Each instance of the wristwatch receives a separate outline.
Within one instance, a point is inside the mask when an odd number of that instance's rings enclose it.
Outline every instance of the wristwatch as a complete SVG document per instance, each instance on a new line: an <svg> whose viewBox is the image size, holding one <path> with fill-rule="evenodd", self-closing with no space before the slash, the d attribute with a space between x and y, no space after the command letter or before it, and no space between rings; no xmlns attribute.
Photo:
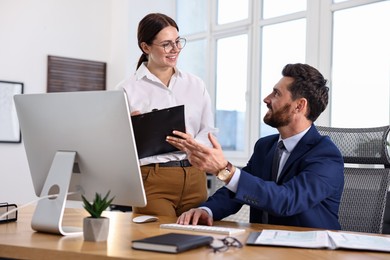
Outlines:
<svg viewBox="0 0 390 260"><path fill-rule="evenodd" d="M217 175L217 178L222 181L225 181L229 179L233 173L232 170L233 170L233 166L228 160L228 162L225 168L219 171Z"/></svg>

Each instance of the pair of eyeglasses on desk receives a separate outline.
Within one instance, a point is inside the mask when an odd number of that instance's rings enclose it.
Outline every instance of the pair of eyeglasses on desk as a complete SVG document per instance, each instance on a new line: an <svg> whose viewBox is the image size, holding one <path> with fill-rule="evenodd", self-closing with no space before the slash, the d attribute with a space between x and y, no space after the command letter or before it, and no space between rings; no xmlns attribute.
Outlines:
<svg viewBox="0 0 390 260"><path fill-rule="evenodd" d="M224 252L228 250L228 249L232 247L235 248L242 248L243 246L241 242L237 239L233 237L226 237L222 239L214 239L212 243L210 244L210 248L212 248L214 253L220 252Z"/></svg>

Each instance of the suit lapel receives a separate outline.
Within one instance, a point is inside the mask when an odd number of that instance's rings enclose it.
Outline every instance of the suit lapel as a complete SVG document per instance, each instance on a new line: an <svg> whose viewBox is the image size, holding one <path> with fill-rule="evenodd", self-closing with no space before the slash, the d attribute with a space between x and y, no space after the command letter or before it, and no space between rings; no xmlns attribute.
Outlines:
<svg viewBox="0 0 390 260"><path fill-rule="evenodd" d="M290 155L283 168L278 179L278 183L283 183L283 179L287 176L288 169L291 167L294 162L300 158L305 154L317 143L320 136L318 132L315 127L312 126L309 130L302 138L298 143Z"/></svg>

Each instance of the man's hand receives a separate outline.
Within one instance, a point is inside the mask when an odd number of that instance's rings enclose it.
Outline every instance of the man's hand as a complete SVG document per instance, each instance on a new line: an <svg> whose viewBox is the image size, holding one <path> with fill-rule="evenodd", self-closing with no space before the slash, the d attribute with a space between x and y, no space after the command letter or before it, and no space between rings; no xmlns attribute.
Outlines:
<svg viewBox="0 0 390 260"><path fill-rule="evenodd" d="M205 210L198 208L194 208L181 214L178 218L176 223L178 224L185 225L199 225L197 224L212 226L213 224L213 220L211 216Z"/></svg>
<svg viewBox="0 0 390 260"><path fill-rule="evenodd" d="M208 135L210 141L213 147L211 148L201 144L197 142L193 139L191 135L176 130L172 133L178 137L171 136L167 136L166 141L180 150L186 153L191 164L202 170L203 170L209 173L216 174L227 165L227 161L224 156L222 149L216 138L210 133Z"/></svg>

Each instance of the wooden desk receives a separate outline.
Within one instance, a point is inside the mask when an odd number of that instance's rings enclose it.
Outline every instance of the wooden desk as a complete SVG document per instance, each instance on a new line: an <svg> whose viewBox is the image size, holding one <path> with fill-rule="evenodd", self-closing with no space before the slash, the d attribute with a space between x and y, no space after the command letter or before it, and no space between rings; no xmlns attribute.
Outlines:
<svg viewBox="0 0 390 260"><path fill-rule="evenodd" d="M339 250L306 249L259 246L245 246L241 249L231 248L223 253L213 253L211 249L204 247L177 254L169 254L135 250L131 249L131 240L172 232L172 230L160 229L159 224L164 223L173 223L176 219L168 217L160 217L158 222L139 224L132 223L132 213L110 212L104 214L110 218L110 234L107 242L90 242L84 241L82 236L74 236L66 237L36 232L30 228L33 207L20 210L17 222L4 224L0 224L0 257L31 259L106 259L110 258L119 259L184 259L188 260L195 259L267 259L287 259L291 260L318 259L330 259L334 260L341 259L390 259L390 254L374 252ZM235 236L244 244L250 231L256 231L266 228L271 228L291 230L308 230L303 228L227 222L216 222L216 225L246 228L248 232ZM64 225L82 226L82 219L85 215L84 209L67 209L64 218ZM219 238L225 237L220 235L213 236Z"/></svg>

